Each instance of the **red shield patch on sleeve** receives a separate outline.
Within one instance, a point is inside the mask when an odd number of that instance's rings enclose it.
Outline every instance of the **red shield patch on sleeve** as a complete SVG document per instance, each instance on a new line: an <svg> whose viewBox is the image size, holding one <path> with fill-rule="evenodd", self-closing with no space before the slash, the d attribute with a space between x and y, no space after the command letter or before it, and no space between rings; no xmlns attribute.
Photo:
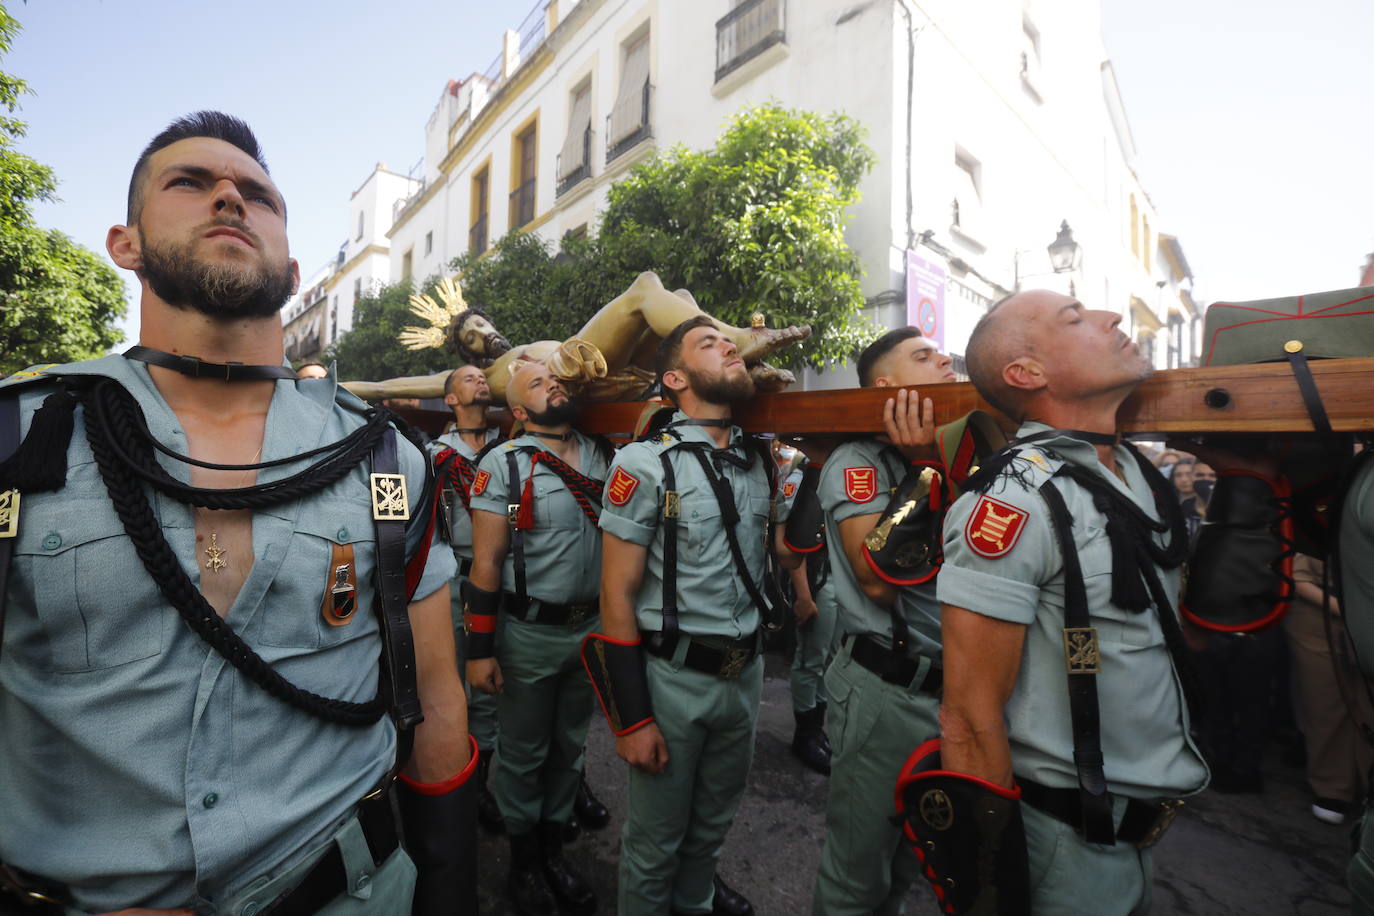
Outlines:
<svg viewBox="0 0 1374 916"><path fill-rule="evenodd" d="M628 502L639 485L640 481L621 467L617 467L607 484L606 489L607 500L613 505L622 506Z"/></svg>
<svg viewBox="0 0 1374 916"><path fill-rule="evenodd" d="M470 490L470 496L477 496L483 494L490 479L490 473L484 470L480 470L476 475Z"/></svg>
<svg viewBox="0 0 1374 916"><path fill-rule="evenodd" d="M1028 516L1025 511L987 496L981 496L966 525L965 533L967 543L975 553L988 558L1002 557L1011 550L1025 526Z"/></svg>
<svg viewBox="0 0 1374 916"><path fill-rule="evenodd" d="M857 503L866 503L873 500L877 494L876 475L876 468L869 466L846 468L844 472L845 490L847 498L851 501Z"/></svg>
<svg viewBox="0 0 1374 916"><path fill-rule="evenodd" d="M796 491L796 484L793 482L789 482L784 484L783 493L784 499L791 499Z"/></svg>

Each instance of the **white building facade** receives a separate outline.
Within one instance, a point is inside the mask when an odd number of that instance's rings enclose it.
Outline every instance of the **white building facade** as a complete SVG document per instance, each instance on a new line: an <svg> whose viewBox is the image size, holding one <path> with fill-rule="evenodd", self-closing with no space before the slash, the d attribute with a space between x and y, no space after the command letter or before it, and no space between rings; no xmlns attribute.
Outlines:
<svg viewBox="0 0 1374 916"><path fill-rule="evenodd" d="M864 182L846 236L867 271L861 284L877 322L888 327L922 322L957 356L987 305L1013 289L1040 286L1075 292L1088 306L1113 308L1163 367L1190 364L1195 358L1199 312L1191 297L1192 273L1176 238L1160 234L1160 221L1133 168L1134 142L1101 37L1098 0L699 0L541 0L518 28L504 34L496 59L486 70L446 86L426 128L422 177L404 186L381 238L350 250L329 295L348 299L350 277L423 280L466 251L482 251L516 227L556 241L568 233L594 232L609 186L637 162L676 144L709 148L728 119L745 107L774 100L790 107L847 114L864 124L880 161ZM1055 273L1047 248L1066 223L1078 250L1064 272ZM803 379L806 388L854 385L853 370L842 368ZM351 300L333 328L350 327ZM378 202L387 197L375 171Z"/></svg>

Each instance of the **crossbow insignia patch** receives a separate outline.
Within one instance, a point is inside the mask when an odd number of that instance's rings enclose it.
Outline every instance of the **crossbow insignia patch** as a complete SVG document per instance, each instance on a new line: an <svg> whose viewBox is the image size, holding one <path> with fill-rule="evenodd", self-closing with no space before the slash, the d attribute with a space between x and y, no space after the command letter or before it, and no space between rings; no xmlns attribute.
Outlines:
<svg viewBox="0 0 1374 916"><path fill-rule="evenodd" d="M1027 512L985 495L980 498L965 527L966 542L975 553L988 558L996 558L1005 555L1012 549L1023 530L1028 517Z"/></svg>

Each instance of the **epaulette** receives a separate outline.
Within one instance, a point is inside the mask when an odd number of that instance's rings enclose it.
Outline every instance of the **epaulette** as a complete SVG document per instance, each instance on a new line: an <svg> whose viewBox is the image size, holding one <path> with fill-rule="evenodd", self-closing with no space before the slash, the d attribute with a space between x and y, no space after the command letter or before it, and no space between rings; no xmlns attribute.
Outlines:
<svg viewBox="0 0 1374 916"><path fill-rule="evenodd" d="M1028 490L1034 490L1057 471L1064 461L1052 452L1048 453L1037 444L1022 445L1013 443L988 458L978 472L968 478L962 488L966 492L986 493L996 480L1003 477L1012 479Z"/></svg>
<svg viewBox="0 0 1374 916"><path fill-rule="evenodd" d="M0 389L10 389L23 387L43 382L53 383L61 379L60 375L51 374L49 370L59 368L61 364L39 364L16 372L0 379Z"/></svg>

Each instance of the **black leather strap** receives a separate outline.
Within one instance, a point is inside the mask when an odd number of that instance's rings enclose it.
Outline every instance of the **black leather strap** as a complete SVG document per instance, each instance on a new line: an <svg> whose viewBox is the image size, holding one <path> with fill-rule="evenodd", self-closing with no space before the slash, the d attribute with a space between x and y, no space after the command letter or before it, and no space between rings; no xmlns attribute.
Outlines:
<svg viewBox="0 0 1374 916"><path fill-rule="evenodd" d="M398 766L408 758L408 744L413 735L411 728L422 720L416 678L414 641L408 614L406 595L405 521L398 519L379 519L374 521L377 555L376 587L380 628L383 641L383 672L382 689L387 691L391 712L399 730L403 746L398 753ZM395 429L387 429L370 455L373 474L400 474Z"/></svg>
<svg viewBox="0 0 1374 916"><path fill-rule="evenodd" d="M851 641L850 655L855 662L888 683L903 687L913 687L920 692L939 696L942 690L943 678L942 666L932 662L920 684L913 683L920 667L920 659L908 656L898 656L890 649L865 634L847 634L845 639Z"/></svg>
<svg viewBox="0 0 1374 916"><path fill-rule="evenodd" d="M8 459L18 447L20 443L20 415L17 395L12 393L8 396L0 397L0 464ZM14 546L17 537L0 537L0 653L3 649L3 641L7 591L8 574ZM17 531L18 519L14 518L11 523Z"/></svg>
<svg viewBox="0 0 1374 916"><path fill-rule="evenodd" d="M694 637L679 633L647 632L642 634L644 650L650 654L666 659L673 659L680 641L686 640L689 644L682 658L682 666L726 680L738 679L743 669L759 654L760 642L758 631L738 640L721 637Z"/></svg>
<svg viewBox="0 0 1374 916"><path fill-rule="evenodd" d="M1022 801L1077 830L1081 829L1082 820L1080 804L1080 793L1072 789L1051 788L1028 780L1018 775L1015 780L1022 793ZM1140 844L1158 824L1163 809L1171 800L1163 800L1152 802L1130 797L1119 828L1114 833L1115 839L1125 843Z"/></svg>
<svg viewBox="0 0 1374 916"><path fill-rule="evenodd" d="M679 530L678 516L680 511L674 468L667 449L659 454L664 476L664 503L661 509L664 527L664 556L662 580L663 589L661 615L663 633L671 635L679 630L676 580Z"/></svg>
<svg viewBox="0 0 1374 916"><path fill-rule="evenodd" d="M228 382L237 381L286 379L297 380L298 376L294 370L280 365L251 365L235 362L225 364L209 362L194 356L178 355L135 344L122 354L126 358L172 370L191 377L214 378Z"/></svg>
<svg viewBox="0 0 1374 916"><path fill-rule="evenodd" d="M599 597L580 603L554 603L527 597L523 600L509 592L503 592L500 601L500 611L510 614L525 622L546 625L556 625L581 624L599 615Z"/></svg>
<svg viewBox="0 0 1374 916"><path fill-rule="evenodd" d="M296 887L260 911L271 916L311 916L321 910L332 900L350 889L349 881L338 845L332 844ZM380 866L399 846L399 838L388 792L381 792L360 802L357 814L365 841L375 865Z"/></svg>
<svg viewBox="0 0 1374 916"><path fill-rule="evenodd" d="M1099 700L1095 673L1076 671L1066 664L1074 747L1073 755L1079 783L1080 828L1087 842L1112 846L1115 841L1112 819L1112 800L1106 783L1101 745ZM1092 626L1086 594L1086 588L1073 534L1073 519L1062 496L1051 479L1041 486L1040 492L1050 510L1051 521L1059 544L1063 565L1065 611L1064 627L1073 630L1089 630Z"/></svg>
<svg viewBox="0 0 1374 916"><path fill-rule="evenodd" d="M1330 437L1333 431L1318 389L1304 353L1299 351L1287 353L1288 361L1292 370L1305 406L1313 423L1314 430L1325 437Z"/></svg>
<svg viewBox="0 0 1374 916"><path fill-rule="evenodd" d="M774 612L748 568L739 539L737 529L741 520L730 483L722 471L718 473L714 472L706 451L701 448L693 448L692 452L698 461L714 492L720 511L727 542L737 574L741 579L750 598L758 610L764 624L774 623ZM745 473L749 471L749 466L745 466Z"/></svg>
<svg viewBox="0 0 1374 916"><path fill-rule="evenodd" d="M508 470L508 519L511 531L511 547L513 554L513 562L516 594L522 602L528 600L523 530L517 526L516 520L521 502L520 479L516 450L512 449L506 452Z"/></svg>

